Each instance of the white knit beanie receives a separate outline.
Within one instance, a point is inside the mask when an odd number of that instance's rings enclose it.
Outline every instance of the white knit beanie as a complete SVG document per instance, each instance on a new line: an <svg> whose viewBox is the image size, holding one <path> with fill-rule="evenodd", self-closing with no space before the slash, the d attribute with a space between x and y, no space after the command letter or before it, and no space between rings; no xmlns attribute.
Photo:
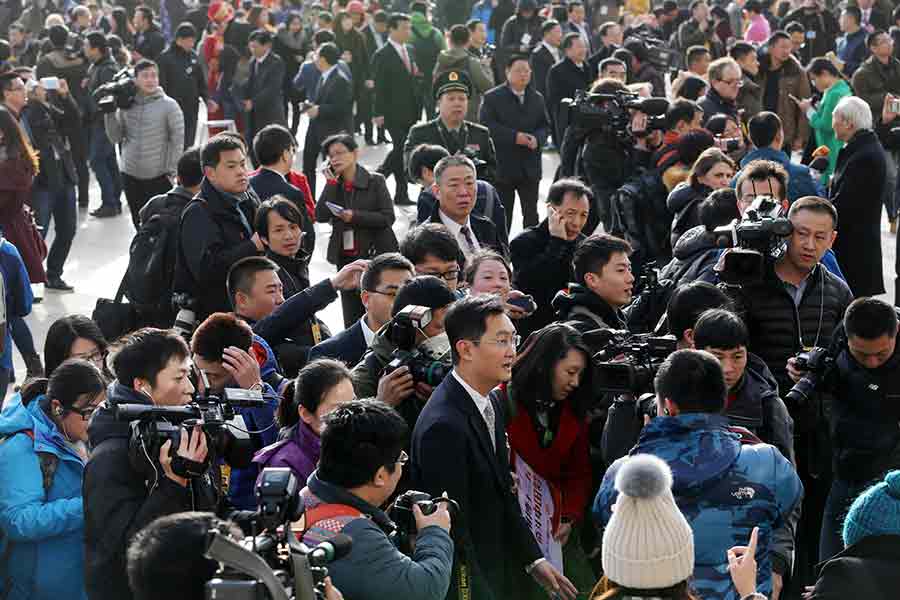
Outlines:
<svg viewBox="0 0 900 600"><path fill-rule="evenodd" d="M602 548L602 567L607 578L620 586L639 590L662 589L673 586L689 578L694 570L694 548L693 531L677 506L671 491L672 475L670 468L664 461L652 455L642 454L627 458L616 475L615 487L619 494L612 516L604 532Z"/></svg>

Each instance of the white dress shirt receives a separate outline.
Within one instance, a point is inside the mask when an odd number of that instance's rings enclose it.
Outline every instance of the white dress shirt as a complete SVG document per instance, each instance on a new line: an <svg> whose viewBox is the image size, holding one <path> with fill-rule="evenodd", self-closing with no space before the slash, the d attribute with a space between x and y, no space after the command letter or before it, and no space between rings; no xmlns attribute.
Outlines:
<svg viewBox="0 0 900 600"><path fill-rule="evenodd" d="M489 399L481 394L462 379L455 369L451 371L453 376L462 386L471 397L483 419L490 434L493 443L496 436L496 431L491 431L489 422L485 416L485 409L490 403Z"/></svg>
<svg viewBox="0 0 900 600"><path fill-rule="evenodd" d="M439 209L439 217L442 224L445 225L456 240L460 248L467 259L476 252L482 248L471 226L469 218L467 218L465 225L468 229L472 243L471 247L461 230L463 226L458 223L449 217Z"/></svg>

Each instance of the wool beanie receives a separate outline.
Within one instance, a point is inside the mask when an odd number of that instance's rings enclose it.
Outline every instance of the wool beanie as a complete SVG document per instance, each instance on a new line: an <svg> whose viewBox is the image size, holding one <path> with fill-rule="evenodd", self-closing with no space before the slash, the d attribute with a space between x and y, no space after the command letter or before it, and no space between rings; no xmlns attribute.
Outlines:
<svg viewBox="0 0 900 600"><path fill-rule="evenodd" d="M900 470L895 470L888 473L882 481L871 487L858 496L851 506L844 521L843 536L844 544L848 547L869 536L882 535L900 535Z"/></svg>
<svg viewBox="0 0 900 600"><path fill-rule="evenodd" d="M642 454L627 458L616 475L615 487L619 494L610 520L603 534L602 559L603 570L608 579L620 586L637 590L664 589L675 585L689 578L694 571L694 548L693 531L677 506L671 491L672 475L670 468L664 461L652 455Z"/></svg>

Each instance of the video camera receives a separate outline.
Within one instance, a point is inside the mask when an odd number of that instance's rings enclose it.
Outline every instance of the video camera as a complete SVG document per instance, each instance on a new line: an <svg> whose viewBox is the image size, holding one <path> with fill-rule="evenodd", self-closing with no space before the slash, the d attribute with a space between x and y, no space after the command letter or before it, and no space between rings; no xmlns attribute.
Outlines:
<svg viewBox="0 0 900 600"><path fill-rule="evenodd" d="M383 371L382 376L386 375L401 367L407 366L415 384L421 382L433 387L439 385L452 369L449 352L443 356L437 357L431 356L417 348L416 339L416 333L423 330L431 322L432 316L431 309L421 306L410 305L405 307L395 315L389 326L388 336L390 340L396 347Z"/></svg>
<svg viewBox="0 0 900 600"><path fill-rule="evenodd" d="M658 369L666 358L676 350L677 340L673 335L657 336L646 334L634 334L626 330L599 329L586 332L583 336L585 342L593 353L593 358L599 382L598 391L602 393L622 394L627 393L637 396L653 391L654 378Z"/></svg>
<svg viewBox="0 0 900 600"><path fill-rule="evenodd" d="M324 600L324 581L328 574L326 565L347 555L352 550L352 538L341 533L311 549L298 540L290 524L300 520L306 511L299 493L302 486L289 468L264 468L256 487L258 506L253 523L262 533L237 542L223 530L213 530L208 533L206 557L219 562L220 568L212 579L206 583L206 598L218 600Z"/></svg>
<svg viewBox="0 0 900 600"><path fill-rule="evenodd" d="M157 462L160 450L167 440L171 440L170 454L174 460L181 440L182 428L190 429L199 425L207 439L207 445L210 450L204 463L198 464L191 461L182 461L187 472L179 473L173 460L173 468L179 476L194 477L202 475L212 463L213 455L221 457L233 468L245 468L251 465L254 448L248 433L244 428L243 419L235 413L235 408L242 407L252 408L267 406L260 392L240 389L225 388L221 397L208 393L183 406L162 406L139 404L118 404L113 408L116 420L130 422L129 458L133 468L149 477L159 477Z"/></svg>
<svg viewBox="0 0 900 600"><path fill-rule="evenodd" d="M762 281L765 275L765 261L767 256L775 257L779 253L784 239L792 234L794 225L786 218L781 216L782 204L771 196L757 196L740 220L735 219L731 224L716 228L713 232L718 248L729 248L724 257L724 267L719 273L720 279L727 284L738 285Z"/></svg>
<svg viewBox="0 0 900 600"><path fill-rule="evenodd" d="M646 55L642 62L648 63L662 73L672 70L677 71L673 67L676 63L678 53L672 50L664 40L655 37L650 33L650 29L646 25L643 25L631 31L628 37L640 40L643 44L646 50Z"/></svg>
<svg viewBox="0 0 900 600"><path fill-rule="evenodd" d="M800 406L804 405L809 400L811 395L825 377L835 366L835 357L831 356L826 348L815 347L807 351L795 354L795 369L806 372L804 377L798 381L786 395L785 399Z"/></svg>
<svg viewBox="0 0 900 600"><path fill-rule="evenodd" d="M567 123L591 132L596 132L625 141L630 140L634 135L643 136L655 130L666 130L665 115L670 104L663 98L644 98L632 92L619 91L611 94L600 94L579 90L573 98L562 99L563 110L567 117ZM645 130L636 134L630 130L632 117L629 108L648 115L647 126Z"/></svg>
<svg viewBox="0 0 900 600"><path fill-rule="evenodd" d="M456 518L460 510L457 502L449 498L441 497L433 499L426 493L413 490L409 490L398 497L387 514L397 527L392 536L393 542L398 549L405 554L412 557L412 536L418 531L413 511L413 506L418 506L424 515L431 515L436 511L439 503L447 503L452 519Z"/></svg>
<svg viewBox="0 0 900 600"><path fill-rule="evenodd" d="M100 112L103 114L113 113L118 109L128 109L133 105L137 94L137 89L132 71L128 69L123 69L116 74L111 81L97 88L93 93L93 97L97 104Z"/></svg>

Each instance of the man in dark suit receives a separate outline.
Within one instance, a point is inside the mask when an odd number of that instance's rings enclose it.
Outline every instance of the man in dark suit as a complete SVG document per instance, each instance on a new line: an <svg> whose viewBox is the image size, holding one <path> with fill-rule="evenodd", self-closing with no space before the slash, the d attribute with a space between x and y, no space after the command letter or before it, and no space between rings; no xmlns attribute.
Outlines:
<svg viewBox="0 0 900 600"><path fill-rule="evenodd" d="M558 21L551 19L544 22L541 29L543 41L531 51L530 62L533 73L532 79L534 87L541 95L546 97L546 90L547 76L551 67L561 60L562 56L560 48L562 37L562 28Z"/></svg>
<svg viewBox="0 0 900 600"><path fill-rule="evenodd" d="M838 233L833 248L847 283L855 297L873 296L885 293L882 269L877 266L883 263L880 239L881 207L885 191L887 168L885 153L876 133L872 129L872 114L868 104L858 97L844 97L833 110L832 122L836 137L846 144L839 152L831 187L831 200L838 213Z"/></svg>
<svg viewBox="0 0 900 600"><path fill-rule="evenodd" d="M613 53L620 48L623 42L623 31L622 26L615 22L611 21L605 23L599 28L597 38L596 50L588 59L588 63L595 72L599 70L599 64L606 59L612 57Z"/></svg>
<svg viewBox="0 0 900 600"><path fill-rule="evenodd" d="M491 390L501 383L510 380L518 336L498 297L476 296L462 299L452 305L445 318L445 327L450 343L454 369L434 391L417 420L411 442L411 472L414 488L438 496L445 492L460 505L460 518L454 522L453 534L459 550L454 560L454 572L447 598L454 599L459 596L461 578L474 598L511 598L534 591L523 573L527 572L554 598L574 599L577 592L573 585L544 558L520 510L518 501L513 494L506 444L503 412L490 395Z"/></svg>
<svg viewBox="0 0 900 600"><path fill-rule="evenodd" d="M588 56L593 53L593 37L590 25L586 20L585 5L581 0L574 0L569 2L567 7L568 17L564 27L565 33L577 33L585 44Z"/></svg>
<svg viewBox="0 0 900 600"><path fill-rule="evenodd" d="M266 30L256 30L250 34L248 46L252 56L249 79L246 84L246 92L243 107L248 117L247 140L253 140L256 133L269 124L286 124L282 97L285 66L283 60L272 51L273 36ZM258 165L255 155L253 156L254 165Z"/></svg>
<svg viewBox="0 0 900 600"><path fill-rule="evenodd" d="M560 122L560 102L565 98L572 98L577 90L585 90L589 88L595 77L586 61L587 49L579 34L569 33L564 36L561 45L566 57L550 69L547 79L547 95L546 100L548 112L552 115L555 123L555 138L560 144L563 140L565 130Z"/></svg>
<svg viewBox="0 0 900 600"><path fill-rule="evenodd" d="M527 228L538 224L537 204L542 173L541 150L546 142L549 131L549 125L543 96L533 87L529 85L532 73L526 55L513 55L507 65L506 72L507 83L496 87L486 94L481 111L480 119L489 129L497 147L498 167L496 181L496 187L506 211L506 226L508 231L511 226L515 196L518 191L523 218L523 225Z"/></svg>
<svg viewBox="0 0 900 600"><path fill-rule="evenodd" d="M422 144L430 144L442 146L451 154L463 154L482 162L478 166L478 178L493 183L496 166L496 157L489 130L485 126L464 120L468 110L471 88L471 82L464 71L448 71L441 74L435 83L435 87L439 114L435 119L415 125L409 132L404 149L404 164L408 171L410 155L415 148Z"/></svg>
<svg viewBox="0 0 900 600"><path fill-rule="evenodd" d="M407 281L414 277L415 268L410 261L398 253L391 252L378 255L370 261L362 276L360 297L367 313L350 327L313 347L309 353L309 361L319 358L333 358L342 361L351 368L357 364L371 345L377 332L391 319L392 306L398 290Z"/></svg>
<svg viewBox="0 0 900 600"><path fill-rule="evenodd" d="M296 151L296 143L293 136L285 125L273 124L265 127L257 133L253 141L253 150L261 166L258 172L250 178L250 185L259 197L260 203L278 195L283 196L295 204L303 218L302 224L303 236L301 243L300 254L304 254L308 257L312 255L315 245L315 231L313 223L306 209L308 204L303 191L287 181L287 177L290 172Z"/></svg>
<svg viewBox="0 0 900 600"><path fill-rule="evenodd" d="M429 222L443 224L455 239L461 251L460 264L464 264L465 260L480 250L485 248L494 250L505 257L509 258L508 237L505 224L495 224L487 218L472 213L476 200L476 170L472 161L463 155L452 155L440 160L434 168L434 183L431 190L438 200L429 218Z"/></svg>
<svg viewBox="0 0 900 600"><path fill-rule="evenodd" d="M403 150L409 130L418 120L422 107L419 93L421 74L415 62L413 47L407 43L411 35L411 23L409 15L395 13L390 16L388 23L389 33L388 41L373 57L373 79L375 86L374 121L377 126L387 128L392 140L392 149L377 171L386 176L393 175L396 183L395 205L413 205L408 196L407 179L403 158Z"/></svg>
<svg viewBox="0 0 900 600"><path fill-rule="evenodd" d="M316 54L315 63L322 75L316 87L316 93L312 100L314 104L305 112L310 120L305 139L303 155L303 171L314 194L316 187L316 172L317 160L321 152L321 144L328 136L341 132L353 133L353 87L339 66L341 52L336 44L329 42L320 46Z"/></svg>

